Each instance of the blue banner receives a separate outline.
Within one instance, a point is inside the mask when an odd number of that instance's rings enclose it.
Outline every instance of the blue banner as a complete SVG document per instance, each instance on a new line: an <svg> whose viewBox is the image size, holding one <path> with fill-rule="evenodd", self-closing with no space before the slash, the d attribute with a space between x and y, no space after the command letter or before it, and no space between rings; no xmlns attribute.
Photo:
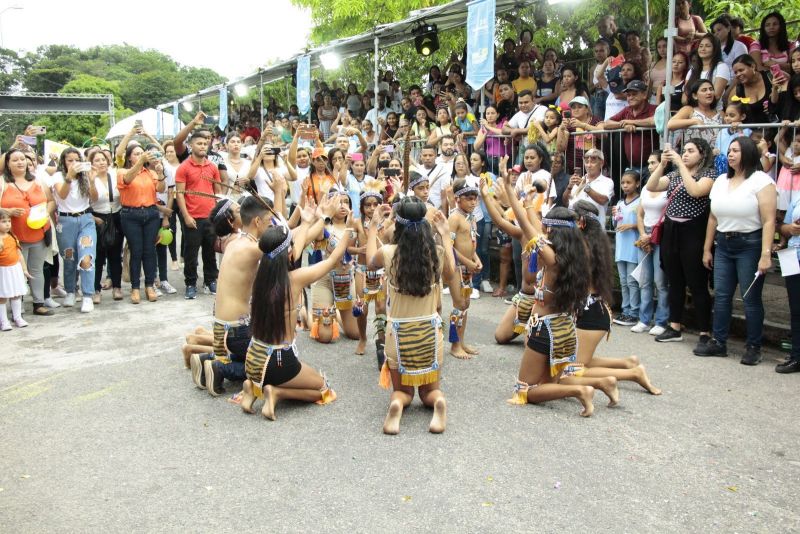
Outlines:
<svg viewBox="0 0 800 534"><path fill-rule="evenodd" d="M493 78L494 74L495 5L495 0L476 0L468 5L467 34L468 39L467 50L466 83L476 90L480 89L486 82Z"/></svg>
<svg viewBox="0 0 800 534"><path fill-rule="evenodd" d="M306 55L299 58L297 64L296 82L297 104L300 114L304 115L309 113L311 104L310 99L310 56Z"/></svg>
<svg viewBox="0 0 800 534"><path fill-rule="evenodd" d="M224 131L228 123L228 94L227 87L223 86L220 90L219 95L219 117L218 124L220 129Z"/></svg>
<svg viewBox="0 0 800 534"><path fill-rule="evenodd" d="M179 105L176 101L173 106L173 129L172 136L176 136L181 129L181 125L179 115Z"/></svg>
<svg viewBox="0 0 800 534"><path fill-rule="evenodd" d="M157 108L156 125L156 139L161 140L163 136L163 118L164 114L162 110Z"/></svg>

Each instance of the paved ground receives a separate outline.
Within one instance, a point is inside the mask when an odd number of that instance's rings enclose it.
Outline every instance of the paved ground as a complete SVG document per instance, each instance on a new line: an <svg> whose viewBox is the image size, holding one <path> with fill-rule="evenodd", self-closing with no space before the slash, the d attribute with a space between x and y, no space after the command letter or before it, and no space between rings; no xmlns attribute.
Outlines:
<svg viewBox="0 0 800 534"><path fill-rule="evenodd" d="M0 532L93 531L168 532L227 532L250 528L283 532L334 531L349 532L406 531L439 532L509 531L570 532L800 532L798 496L800 430L793 407L797 404L800 376L774 374L775 352L756 368L740 366L737 358L706 360L691 356L691 343L658 345L649 337L617 328L601 353L614 356L638 353L664 395L654 398L633 385L622 385L622 406L610 410L598 392L595 416L581 419L577 401L558 401L542 406L510 407L504 402L511 392L522 346L497 347L490 342L494 323L505 308L501 301L485 297L474 303L468 337L479 344L482 354L473 361L446 360L443 386L449 402L448 431L438 436L426 432L430 412L415 403L403 419L400 436L388 437L380 432L389 394L377 387L374 355L353 356L354 341L321 348L299 339L303 361L326 370L340 398L330 406L279 404L276 423L244 414L233 404L194 388L178 352L183 332L207 321L212 297L186 302L178 294L154 304L111 303L109 298L90 315L61 310L54 318L30 318L32 327L0 335Z"/></svg>

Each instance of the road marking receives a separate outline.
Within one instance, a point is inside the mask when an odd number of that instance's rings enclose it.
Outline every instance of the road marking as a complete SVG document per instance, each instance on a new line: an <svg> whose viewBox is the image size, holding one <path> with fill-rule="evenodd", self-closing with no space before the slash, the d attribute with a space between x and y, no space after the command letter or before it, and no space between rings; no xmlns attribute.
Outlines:
<svg viewBox="0 0 800 534"><path fill-rule="evenodd" d="M54 374L46 378L30 383L22 383L7 387L0 392L0 407L7 407L36 397L50 390L52 385L47 383L67 372L65 371Z"/></svg>
<svg viewBox="0 0 800 534"><path fill-rule="evenodd" d="M126 385L128 381L120 381L104 388L90 393L75 397L73 400L75 402L83 402L95 400L107 395L111 393L115 390L120 388Z"/></svg>

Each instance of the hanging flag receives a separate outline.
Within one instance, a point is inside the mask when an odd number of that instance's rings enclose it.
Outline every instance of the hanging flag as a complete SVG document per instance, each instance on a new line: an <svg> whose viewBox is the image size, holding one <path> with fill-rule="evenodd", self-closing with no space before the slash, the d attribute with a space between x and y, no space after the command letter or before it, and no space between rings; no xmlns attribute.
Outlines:
<svg viewBox="0 0 800 534"><path fill-rule="evenodd" d="M479 89L494 76L494 50L495 28L495 0L476 0L468 5L467 32L467 51L466 82L474 89Z"/></svg>
<svg viewBox="0 0 800 534"><path fill-rule="evenodd" d="M173 105L173 135L177 135L177 134L181 129L181 125L179 115L179 105L176 101Z"/></svg>
<svg viewBox="0 0 800 534"><path fill-rule="evenodd" d="M297 71L296 75L297 85L297 104L300 114L304 115L310 112L310 62L310 55L304 55L299 58L297 62Z"/></svg>
<svg viewBox="0 0 800 534"><path fill-rule="evenodd" d="M219 95L219 116L218 125L220 129L224 131L228 123L228 94L227 87L223 86L220 90Z"/></svg>
<svg viewBox="0 0 800 534"><path fill-rule="evenodd" d="M162 139L163 135L163 124L162 124L164 113L160 108L157 108L156 127L156 139Z"/></svg>

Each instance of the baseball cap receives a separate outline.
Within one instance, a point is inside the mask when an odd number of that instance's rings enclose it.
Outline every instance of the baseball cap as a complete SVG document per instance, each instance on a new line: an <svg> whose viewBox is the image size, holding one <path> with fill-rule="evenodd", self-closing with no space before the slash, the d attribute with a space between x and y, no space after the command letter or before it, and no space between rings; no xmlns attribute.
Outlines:
<svg viewBox="0 0 800 534"><path fill-rule="evenodd" d="M569 106L571 106L574 104L578 104L583 105L589 107L589 103L587 99L585 97L581 96L576 96L569 102Z"/></svg>
<svg viewBox="0 0 800 534"><path fill-rule="evenodd" d="M623 89L623 93L631 91L647 91L647 85L643 81L639 80L631 80L627 85L625 89Z"/></svg>
<svg viewBox="0 0 800 534"><path fill-rule="evenodd" d="M327 155L324 150L325 149L321 148L318 147L313 150L311 157L311 159L315 159L319 157L323 157L323 158L327 159Z"/></svg>
<svg viewBox="0 0 800 534"><path fill-rule="evenodd" d="M514 165L511 169L511 172L518 173L516 174L521 174L522 170L522 169L521 165L517 164L518 165Z"/></svg>

